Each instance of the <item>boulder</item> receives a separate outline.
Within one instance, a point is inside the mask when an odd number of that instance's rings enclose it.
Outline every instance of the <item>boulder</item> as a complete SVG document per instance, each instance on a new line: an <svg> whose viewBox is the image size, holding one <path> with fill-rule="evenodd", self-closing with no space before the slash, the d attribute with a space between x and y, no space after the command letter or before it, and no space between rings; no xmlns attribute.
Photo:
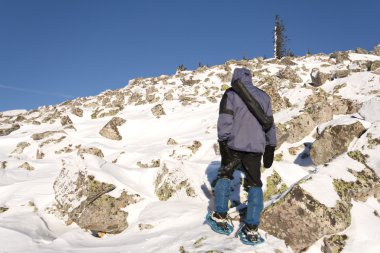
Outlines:
<svg viewBox="0 0 380 253"><path fill-rule="evenodd" d="M75 115L79 117L83 117L83 110L77 107L73 107L71 110L71 112Z"/></svg>
<svg viewBox="0 0 380 253"><path fill-rule="evenodd" d="M58 204L59 211L63 214L68 224L74 222L78 224L81 228L91 230L96 232L115 233L120 233L128 227L128 213L122 209L130 205L135 203L141 198L137 195L129 195L126 191L122 191L121 196L116 198L106 194L115 189L115 185L98 181L94 176L89 175L83 160L79 158L75 160L63 160L62 169L53 186L55 194L55 198Z"/></svg>
<svg viewBox="0 0 380 253"><path fill-rule="evenodd" d="M151 109L152 114L156 117L159 118L163 115L167 115L166 114L161 104L159 104L155 106Z"/></svg>
<svg viewBox="0 0 380 253"><path fill-rule="evenodd" d="M376 69L380 68L380 61L374 61L371 65L370 70L373 71L378 70Z"/></svg>
<svg viewBox="0 0 380 253"><path fill-rule="evenodd" d="M376 55L380 56L380 44L376 46L375 46L373 50L373 54Z"/></svg>
<svg viewBox="0 0 380 253"><path fill-rule="evenodd" d="M367 121L373 122L380 121L380 99L379 97L375 97L365 102L359 111L359 114Z"/></svg>
<svg viewBox="0 0 380 253"><path fill-rule="evenodd" d="M45 131L45 132L33 134L31 137L33 140L41 140L55 134L60 133L64 133L64 131Z"/></svg>
<svg viewBox="0 0 380 253"><path fill-rule="evenodd" d="M20 130L20 126L19 124L15 124L10 127L6 128L0 128L0 136L4 136L8 135L14 131L18 130L19 128Z"/></svg>
<svg viewBox="0 0 380 253"><path fill-rule="evenodd" d="M309 96L305 102L305 106L304 110L308 113L316 124L318 124L329 121L333 119L333 110L327 94L323 92L318 92L320 93L314 94Z"/></svg>
<svg viewBox="0 0 380 253"><path fill-rule="evenodd" d="M17 168L22 168L27 170L30 171L35 170L36 169L27 162L25 162L22 164Z"/></svg>
<svg viewBox="0 0 380 253"><path fill-rule="evenodd" d="M123 125L126 121L126 120L119 117L114 117L99 131L100 135L106 138L113 140L121 140L122 138L118 130L118 126L119 126Z"/></svg>
<svg viewBox="0 0 380 253"><path fill-rule="evenodd" d="M327 81L332 79L333 75L330 73L325 73L321 72L318 68L313 68L310 75L311 75L311 81L313 85L313 86L317 87L322 85Z"/></svg>
<svg viewBox="0 0 380 253"><path fill-rule="evenodd" d="M327 237L323 239L323 244L321 248L321 251L324 253L338 253L342 251L345 245L345 242L348 238L348 236L344 234L342 235L334 235Z"/></svg>
<svg viewBox="0 0 380 253"><path fill-rule="evenodd" d="M288 66L285 68L280 70L277 74L277 75L279 78L288 80L292 82L293 83L301 83L302 81L302 80L298 74L296 73L297 72L290 67Z"/></svg>
<svg viewBox="0 0 380 253"><path fill-rule="evenodd" d="M268 233L281 239L292 248L294 252L302 252L318 240L325 235L336 233L346 229L350 224L351 219L350 212L350 205L339 200L334 208L329 208L316 200L300 186L296 184L288 194L279 201L265 209L262 214L260 227Z"/></svg>
<svg viewBox="0 0 380 253"><path fill-rule="evenodd" d="M279 147L282 143L286 141L290 143L294 143L300 141L308 135L309 135L316 125L311 116L309 113L306 112L302 114L283 124L277 124L276 127L277 146Z"/></svg>
<svg viewBox="0 0 380 253"><path fill-rule="evenodd" d="M362 54L368 54L369 53L366 49L360 48L356 48L355 51L355 53Z"/></svg>
<svg viewBox="0 0 380 253"><path fill-rule="evenodd" d="M344 62L345 61L350 61L349 57L349 53L348 52L338 51L333 53L330 56L331 59L335 59L336 60L336 64L339 64Z"/></svg>
<svg viewBox="0 0 380 253"><path fill-rule="evenodd" d="M353 140L355 138L360 136L365 130L364 126L358 121L349 125L338 125L327 127L317 138L313 143L310 150L310 156L314 164L317 165L323 164L328 162L347 151L349 145Z"/></svg>
<svg viewBox="0 0 380 253"><path fill-rule="evenodd" d="M333 113L334 115L347 114L352 114L358 112L360 105L356 102L352 100L346 99L336 96L334 96L332 106Z"/></svg>
<svg viewBox="0 0 380 253"><path fill-rule="evenodd" d="M13 150L11 154L22 154L25 148L31 145L29 144L31 143L25 142L22 142L18 143L15 150L14 151Z"/></svg>

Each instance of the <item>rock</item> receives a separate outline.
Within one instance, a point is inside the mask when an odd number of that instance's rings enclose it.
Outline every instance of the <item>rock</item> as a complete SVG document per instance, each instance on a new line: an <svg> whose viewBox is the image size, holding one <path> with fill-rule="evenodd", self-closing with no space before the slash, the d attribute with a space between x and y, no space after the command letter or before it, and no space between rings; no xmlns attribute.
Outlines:
<svg viewBox="0 0 380 253"><path fill-rule="evenodd" d="M19 124L15 124L10 127L8 128L0 128L0 136L6 136L13 132L14 131L18 130L19 128L20 130L20 126Z"/></svg>
<svg viewBox="0 0 380 253"><path fill-rule="evenodd" d="M159 105L154 106L151 110L152 113L155 117L160 118L160 116L165 115L166 115L166 114L161 104L157 104Z"/></svg>
<svg viewBox="0 0 380 253"><path fill-rule="evenodd" d="M36 155L36 159L43 159L45 155L43 152L38 149Z"/></svg>
<svg viewBox="0 0 380 253"><path fill-rule="evenodd" d="M347 114L352 114L358 112L360 105L358 104L354 101L348 99L344 99L336 96L334 96L332 106L333 113L334 115Z"/></svg>
<svg viewBox="0 0 380 253"><path fill-rule="evenodd" d="M83 110L77 107L73 107L71 110L71 112L75 115L79 117L83 117Z"/></svg>
<svg viewBox="0 0 380 253"><path fill-rule="evenodd" d="M317 124L313 120L310 114L306 112L296 117L289 121L284 124L276 124L277 147L280 147L282 143L286 141L290 143L294 143L300 141L308 135L314 128Z"/></svg>
<svg viewBox="0 0 380 253"><path fill-rule="evenodd" d="M283 57L279 62L279 64L288 66L292 66L297 65L294 61L292 61L290 57Z"/></svg>
<svg viewBox="0 0 380 253"><path fill-rule="evenodd" d="M365 102L359 111L359 114L367 121L373 122L380 121L380 99L379 97L375 97Z"/></svg>
<svg viewBox="0 0 380 253"><path fill-rule="evenodd" d="M341 70L337 70L335 73L335 78L343 78L347 77L350 73L351 72L347 69L339 69Z"/></svg>
<svg viewBox="0 0 380 253"><path fill-rule="evenodd" d="M317 138L313 143L310 150L310 156L314 164L317 165L323 164L328 162L347 151L349 145L355 137L359 137L365 130L364 126L358 121L349 125L339 125L331 126L325 129Z"/></svg>
<svg viewBox="0 0 380 253"><path fill-rule="evenodd" d="M184 174L180 169L173 169L169 170L165 163L157 175L155 182L155 192L160 201L166 201L170 198L176 193L180 191L185 191L186 195L190 197L194 197L197 196L194 189L190 184L187 178Z"/></svg>
<svg viewBox="0 0 380 253"><path fill-rule="evenodd" d="M22 142L18 143L15 150L14 151L13 150L11 154L22 154L25 148L31 145L29 144L31 143L25 142Z"/></svg>
<svg viewBox="0 0 380 253"><path fill-rule="evenodd" d="M264 199L264 201L270 200L273 196L284 193L287 189L287 188L286 184L283 183L281 178L279 174L275 171L274 171L272 175L268 177L267 178L267 185L266 190L263 195Z"/></svg>
<svg viewBox="0 0 380 253"><path fill-rule="evenodd" d="M18 168L22 168L27 170L30 171L34 170L36 169L27 162L24 162L23 164L18 167Z"/></svg>
<svg viewBox="0 0 380 253"><path fill-rule="evenodd" d="M146 90L146 101L149 103L153 103L157 102L159 98L156 98L156 93L158 90L153 86L149 86Z"/></svg>
<svg viewBox="0 0 380 253"><path fill-rule="evenodd" d="M333 112L331 104L328 100L327 94L323 92L319 92L318 94L315 94L308 97L305 103L305 109L304 109L311 117L316 124L318 124L329 121L333 119Z"/></svg>
<svg viewBox="0 0 380 253"><path fill-rule="evenodd" d="M345 245L345 242L348 238L348 236L344 234L342 235L334 235L324 238L323 243L324 243L321 248L321 251L324 253L338 253L342 251Z"/></svg>
<svg viewBox="0 0 380 253"><path fill-rule="evenodd" d="M373 54L376 55L380 56L380 44L376 46L375 46L373 50Z"/></svg>
<svg viewBox="0 0 380 253"><path fill-rule="evenodd" d="M73 125L73 123L69 116L65 115L67 116L62 117L61 120L61 124L62 126L66 126Z"/></svg>
<svg viewBox="0 0 380 253"><path fill-rule="evenodd" d="M48 137L54 134L59 133L64 133L64 131L45 131L47 132L33 134L31 137L33 140L40 140Z"/></svg>
<svg viewBox="0 0 380 253"><path fill-rule="evenodd" d="M311 81L313 85L313 86L318 87L322 85L327 81L332 79L332 74L330 73L325 73L321 72L318 68L313 68L310 75L311 75Z"/></svg>
<svg viewBox="0 0 380 253"><path fill-rule="evenodd" d="M296 73L297 72L290 67L288 65L287 67L281 70L277 73L277 75L279 78L288 80L294 83L301 83L302 81L302 80L298 74Z"/></svg>
<svg viewBox="0 0 380 253"><path fill-rule="evenodd" d="M355 51L355 53L362 54L368 54L369 53L366 49L360 48L356 48Z"/></svg>
<svg viewBox="0 0 380 253"><path fill-rule="evenodd" d="M259 81L258 84L261 85L261 89L267 93L271 98L272 104L272 108L273 112L277 112L286 108L291 107L291 104L288 99L281 96L278 91L278 87L279 87L281 83L281 79L280 79L276 76L267 76Z"/></svg>
<svg viewBox="0 0 380 253"><path fill-rule="evenodd" d="M373 71L374 71L380 68L380 61L374 61L371 65L370 70Z"/></svg>
<svg viewBox="0 0 380 253"><path fill-rule="evenodd" d="M281 239L292 248L294 252L300 252L306 249L313 244L319 239L325 235L339 232L347 228L350 224L351 219L350 212L350 205L339 200L334 208L329 208L319 202L306 192L297 184L286 196L279 201L265 209L261 217L261 223L260 227L268 233Z"/></svg>
<svg viewBox="0 0 380 253"><path fill-rule="evenodd" d="M122 138L122 137L119 132L117 127L123 125L126 121L126 120L119 117L114 117L103 127L99 133L100 133L100 135L106 138L113 140L121 140Z"/></svg>
<svg viewBox="0 0 380 253"><path fill-rule="evenodd" d="M94 155L98 157L103 158L104 156L104 155L101 149L94 147L84 148L80 147L78 150L77 154L83 158L83 154L89 154Z"/></svg>
<svg viewBox="0 0 380 253"><path fill-rule="evenodd" d="M153 229L155 227L153 225L149 224L138 224L139 229L140 231Z"/></svg>
<svg viewBox="0 0 380 253"><path fill-rule="evenodd" d="M150 164L143 163L140 161L137 162L137 166L139 166L141 168L155 168L160 167L160 159L156 159L158 160L152 160Z"/></svg>
<svg viewBox="0 0 380 253"><path fill-rule="evenodd" d="M187 147L193 152L191 153L195 154L197 152L202 145L200 141L193 141L193 144L190 146Z"/></svg>
<svg viewBox="0 0 380 253"><path fill-rule="evenodd" d="M59 205L59 210L68 218L67 223L74 222L83 229L106 233L120 233L128 227L128 213L122 209L136 202L140 199L138 195L129 195L127 192L123 191L118 199L106 194L115 189L114 185L106 183L96 180L94 176L87 174L86 166L81 158L73 161L69 160L63 162L61 171L53 186L55 194L55 198Z"/></svg>
<svg viewBox="0 0 380 253"><path fill-rule="evenodd" d="M2 169L6 169L7 165L7 161L1 161L0 164L0 168Z"/></svg>
<svg viewBox="0 0 380 253"><path fill-rule="evenodd" d="M177 143L174 139L170 138L169 138L167 142L167 145L176 145Z"/></svg>
<svg viewBox="0 0 380 253"><path fill-rule="evenodd" d="M333 53L330 56L331 59L335 59L336 60L336 64L339 64L344 62L345 61L350 61L349 57L349 53L348 52L338 51Z"/></svg>

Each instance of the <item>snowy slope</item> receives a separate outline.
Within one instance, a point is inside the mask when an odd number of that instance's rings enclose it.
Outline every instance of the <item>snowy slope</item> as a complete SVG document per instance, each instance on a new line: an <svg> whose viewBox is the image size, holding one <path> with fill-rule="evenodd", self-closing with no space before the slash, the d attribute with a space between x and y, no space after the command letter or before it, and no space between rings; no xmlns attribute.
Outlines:
<svg viewBox="0 0 380 253"><path fill-rule="evenodd" d="M0 129L9 127L18 122L20 128L0 138L0 207L7 211L0 212L0 252L178 252L182 246L187 252L205 252L209 250L224 252L292 252L285 242L261 231L267 242L254 248L242 244L232 235L228 237L214 233L204 222L205 215L214 202L208 190L220 164L220 158L214 150L219 101L223 93L222 85L228 85L234 67L243 66L259 72L253 79L261 87L266 85L259 80L272 76L285 67L272 59L254 59L249 61L231 61L219 66L180 72L173 76L131 80L126 87L116 91L107 91L95 97L80 98L60 105L43 107L33 111L12 111L0 113ZM78 165L78 150L89 147L100 149L104 157L86 154L84 161L89 174L102 181L117 186L110 194L117 198L123 190L141 195L142 200L127 207L129 227L121 233L98 238L83 230L74 223L68 226L56 210L56 202L53 185L62 168L62 161ZM329 125L344 124L352 115L335 115L333 121L321 124L299 142L282 144L275 153L283 156L273 163L273 167L263 172L264 191L268 178L276 171L288 189L302 179L311 178L300 185L317 200L329 207L333 207L339 198L332 184L334 177L354 182L355 178L347 169L347 164L356 171L365 167L344 154L333 160L328 167L320 166L316 167L309 161L296 159L304 150L299 148L296 155L289 153L289 148L295 148L314 141L316 131ZM292 106L278 110L275 114L275 123L283 123L301 114L308 96L314 92L310 84L310 69L317 67L324 71L333 71L341 67L333 63L326 54L292 59L297 64L293 67L303 81L298 84L283 79L277 93L283 98L287 98ZM344 252L357 252L363 248L368 252L379 252L380 239L377 235L380 224L380 219L372 214L375 210L380 213L379 203L373 198L365 202L355 202L352 211L352 224L345 232L349 237ZM352 72L348 77L327 81L321 88L325 91L362 103L378 98L380 91L380 75L368 71ZM192 198L183 190L176 192L168 201L160 201L155 192L155 182L161 169L164 165L177 173L175 177L187 179L196 194ZM371 106L358 116L371 134L372 139L380 137L379 124L373 114L380 112ZM98 133L114 116L125 119L126 123L118 127L122 140L118 141L105 138ZM363 149L364 154L368 154L368 164L380 175L379 146ZM380 60L380 56L352 54L352 60ZM352 151L368 144L368 138L364 136L351 144ZM165 114L158 117L153 115L151 109L158 104L162 104ZM69 116L75 129L62 126L61 121L62 116ZM50 136L40 139L32 139L33 134L55 131ZM142 167L138 164L149 164L159 158L160 166ZM308 252L320 252L321 239ZM139 224L150 224L152 228L143 230L139 229ZM201 143L199 149L191 150L195 140ZM26 162L32 167L31 171L20 166ZM74 112L73 108L83 110L83 116ZM168 145L169 138L174 139L178 144ZM27 143L24 148L16 149L21 142ZM109 111L109 116L98 116ZM267 201L266 207L273 202ZM351 63L342 63L348 67ZM372 116L365 118L366 113ZM239 225L235 220L235 228Z"/></svg>

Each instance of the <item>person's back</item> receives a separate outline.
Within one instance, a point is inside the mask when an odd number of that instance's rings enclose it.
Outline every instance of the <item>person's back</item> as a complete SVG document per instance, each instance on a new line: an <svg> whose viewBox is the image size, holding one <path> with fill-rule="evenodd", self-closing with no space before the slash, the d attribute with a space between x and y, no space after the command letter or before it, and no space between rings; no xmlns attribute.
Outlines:
<svg viewBox="0 0 380 253"><path fill-rule="evenodd" d="M233 74L232 84L237 81L243 85L241 90L232 88L228 89L223 96L220 105L218 123L218 139L222 160L217 182L215 186L215 193L216 211L208 215L206 220L213 230L219 233L228 234L232 232L232 228L227 222L228 203L231 181L233 174L237 167L241 164L243 167L248 189L248 205L247 216L245 220L245 226L240 235L242 242L248 244L253 244L263 241L257 232L261 212L263 208L263 198L261 176L260 170L261 164L261 159L264 153L264 166L268 168L272 165L276 140L275 126L273 120L270 97L263 91L253 85L250 70L243 68L236 68ZM260 118L271 118L269 127L265 129ZM257 107L247 104L247 95L249 100Z"/></svg>

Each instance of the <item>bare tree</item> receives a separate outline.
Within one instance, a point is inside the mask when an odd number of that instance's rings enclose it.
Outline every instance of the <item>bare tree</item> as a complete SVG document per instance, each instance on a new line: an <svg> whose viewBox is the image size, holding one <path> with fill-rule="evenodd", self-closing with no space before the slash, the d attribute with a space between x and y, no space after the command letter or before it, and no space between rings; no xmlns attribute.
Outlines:
<svg viewBox="0 0 380 253"><path fill-rule="evenodd" d="M288 54L292 51L286 49L286 43L288 40L287 35L286 37L285 32L286 30L282 20L278 15L275 16L275 20L274 37L273 35L274 43L274 57L278 59L279 59Z"/></svg>

